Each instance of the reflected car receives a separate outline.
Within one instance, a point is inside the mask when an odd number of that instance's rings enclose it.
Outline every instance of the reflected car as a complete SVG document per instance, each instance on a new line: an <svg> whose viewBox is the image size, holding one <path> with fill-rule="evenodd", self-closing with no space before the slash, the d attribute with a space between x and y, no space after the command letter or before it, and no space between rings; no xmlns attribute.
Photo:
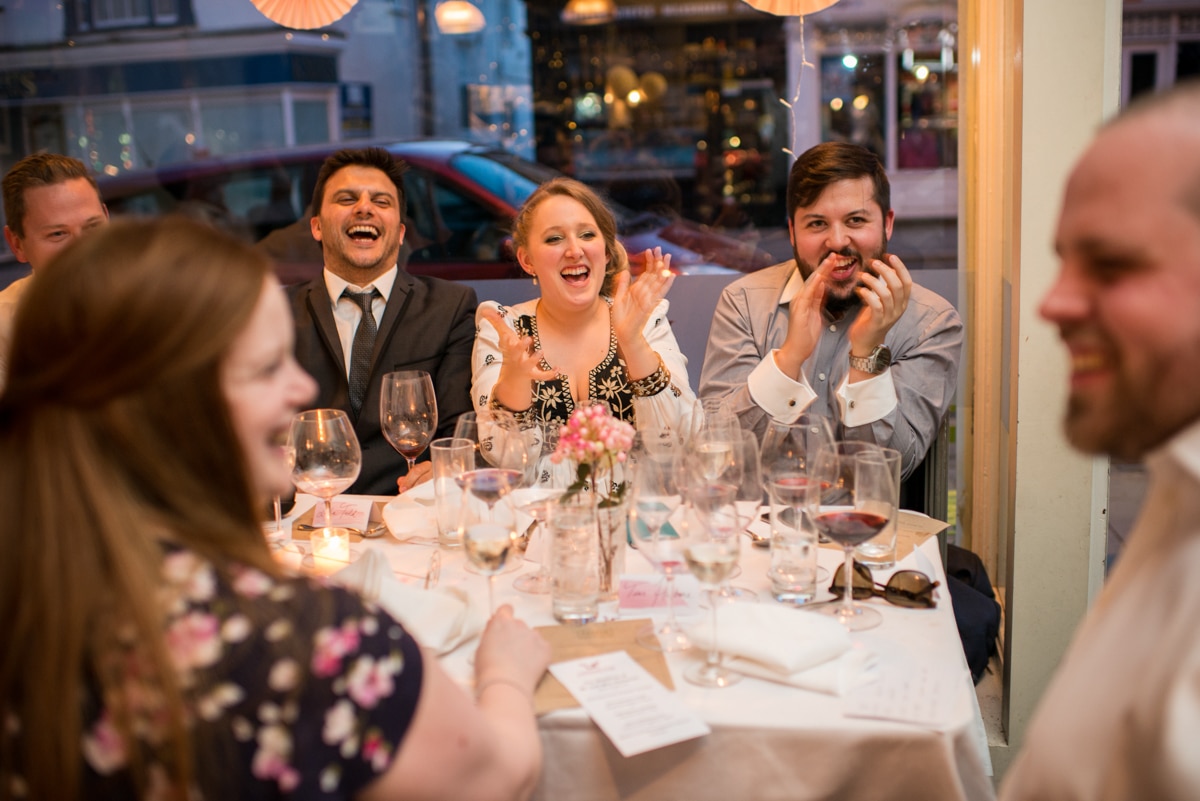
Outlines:
<svg viewBox="0 0 1200 801"><path fill-rule="evenodd" d="M453 140L418 140L382 143L348 142L188 162L99 178L100 191L112 215L178 212L202 217L253 242L277 259L281 279L289 283L305 280L321 272L321 248L311 237L308 206L321 162L339 148L376 144L410 165L404 179L407 204L405 248L408 272L458 280L498 279L524 276L517 264L511 238L512 222L518 208L539 184L561 173L500 149ZM770 255L747 243L708 230L695 223L613 205L620 237L629 253L634 271L640 271L643 251L657 246L672 255L672 267L681 274L750 272L774 262Z"/></svg>

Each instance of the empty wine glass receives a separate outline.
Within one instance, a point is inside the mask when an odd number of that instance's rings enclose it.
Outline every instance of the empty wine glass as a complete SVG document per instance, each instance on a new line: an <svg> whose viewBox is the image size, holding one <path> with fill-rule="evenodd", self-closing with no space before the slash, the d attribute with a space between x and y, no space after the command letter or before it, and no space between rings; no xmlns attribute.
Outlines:
<svg viewBox="0 0 1200 801"><path fill-rule="evenodd" d="M674 576L685 568L682 551L687 540L676 531L664 532L663 528L681 501L679 482L682 447L672 432L664 430L645 430L637 433L631 454L632 468L632 512L630 529L635 546L659 573L665 576L667 584L667 618L662 625L645 627L638 635L637 641L645 647L668 652L679 651L690 647L690 642L674 614Z"/></svg>
<svg viewBox="0 0 1200 801"><path fill-rule="evenodd" d="M843 546L845 554L844 576L854 576L853 557L855 546L878 534L895 514L898 501L898 487L894 478L894 471L885 457L885 449L870 443L858 442L838 442L833 447L820 450L810 470L810 482L806 490L806 507L815 527ZM852 592L846 591L840 604L821 607L822 612L836 617L847 629L854 631L868 629L878 625L883 620L879 612L854 601Z"/></svg>
<svg viewBox="0 0 1200 801"><path fill-rule="evenodd" d="M707 592L712 613L710 646L704 663L694 666L684 673L688 682L707 687L726 687L740 680L740 675L722 665L718 642L718 609L721 604L720 586L730 575L738 560L742 522L737 507L738 487L723 483L709 483L694 489L693 500L704 530L690 537L684 555L689 569L700 581L708 586Z"/></svg>
<svg viewBox="0 0 1200 801"><path fill-rule="evenodd" d="M320 535L314 533L313 542L314 554L322 547L332 556L349 559L348 529L335 528L333 524L332 499L350 487L357 479L361 469L362 459L361 450L353 426L345 412L335 409L317 409L301 412L294 417L290 429L289 440L293 455L292 480L299 491L315 495L323 500L325 526Z"/></svg>
<svg viewBox="0 0 1200 801"><path fill-rule="evenodd" d="M763 485L761 477L760 454L757 437L751 432L739 428L732 431L733 449L732 461L740 468L735 471L728 471L724 479L733 488L733 501L728 510L729 522L740 536L756 518L763 504ZM757 593L752 590L731 585L730 581L741 573L740 565L736 565L721 582L718 593L720 601L757 602Z"/></svg>
<svg viewBox="0 0 1200 801"><path fill-rule="evenodd" d="M437 428L438 416L436 398L430 374L425 371L397 371L388 373L383 377L380 399L380 426L385 438L399 454L405 457L409 472L413 470L417 457L422 454L433 438Z"/></svg>
<svg viewBox="0 0 1200 801"><path fill-rule="evenodd" d="M536 571L518 576L512 584L516 590L531 594L549 594L551 586L551 578L545 546L546 525L549 518L550 508L566 490L572 477L570 473L549 462L548 457L556 448L561 422L553 420L538 425L533 434L539 442L532 450L533 459L528 483L519 492L521 501L513 500L517 510L529 516L533 520L522 533L520 539L521 550L526 551L533 542L541 546L542 557Z"/></svg>

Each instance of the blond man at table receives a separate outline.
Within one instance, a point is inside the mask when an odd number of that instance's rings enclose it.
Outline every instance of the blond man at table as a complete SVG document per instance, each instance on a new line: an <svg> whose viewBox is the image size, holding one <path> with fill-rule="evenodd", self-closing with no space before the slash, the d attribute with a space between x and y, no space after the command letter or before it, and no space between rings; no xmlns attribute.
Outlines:
<svg viewBox="0 0 1200 801"><path fill-rule="evenodd" d="M1069 178L1056 234L1060 271L1039 312L1058 329L1070 356L1070 391L1065 423L1067 437L1080 451L1145 462L1152 478L1143 510L1104 590L1082 625L1041 702L1020 753L1002 788L1001 799L1200 799L1200 383L1200 84L1192 83L1135 105L1100 132Z"/></svg>

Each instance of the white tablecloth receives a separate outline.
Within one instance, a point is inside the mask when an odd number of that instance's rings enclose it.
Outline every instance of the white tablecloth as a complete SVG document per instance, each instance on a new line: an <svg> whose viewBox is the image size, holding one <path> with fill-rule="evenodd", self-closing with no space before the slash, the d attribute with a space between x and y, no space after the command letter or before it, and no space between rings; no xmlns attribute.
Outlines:
<svg viewBox="0 0 1200 801"><path fill-rule="evenodd" d="M534 798L550 801L600 801L610 799L718 799L722 801L828 799L990 799L994 797L986 741L974 691L959 640L935 538L931 538L896 567L920 569L942 581L937 610L905 610L878 599L870 603L884 615L881 627L852 634L856 646L870 649L878 656L880 672L905 671L924 659L953 668L944 690L946 711L941 722L930 726L844 716L847 700L750 678L724 689L701 688L687 683L682 671L703 656L696 650L667 656L677 694L713 728L708 736L626 759L620 755L580 709L561 710L544 716L539 724L545 749L544 775ZM514 572L496 577L496 603L510 603L530 625L553 625L549 595L527 595L513 589ZM424 572L433 544L399 543L389 535L364 544L383 549L394 569L411 575ZM463 587L480 605L487 605L486 578L465 571L462 551L444 551L440 586ZM766 576L769 554L746 541L741 551L742 574L734 580L735 585L759 590L761 603L771 603ZM469 690L472 673L468 660L474 641L443 658L443 667ZM819 561L832 572L840 562L842 552L822 547ZM627 556L628 572L653 572L635 550ZM614 607L602 607L601 615L615 615ZM886 582L887 572L876 572L876 581Z"/></svg>

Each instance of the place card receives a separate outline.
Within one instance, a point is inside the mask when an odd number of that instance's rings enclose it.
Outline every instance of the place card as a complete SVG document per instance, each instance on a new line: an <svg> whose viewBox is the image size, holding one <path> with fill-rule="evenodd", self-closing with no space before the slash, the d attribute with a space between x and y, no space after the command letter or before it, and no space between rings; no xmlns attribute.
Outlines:
<svg viewBox="0 0 1200 801"><path fill-rule="evenodd" d="M624 574L619 578L618 597L618 606L621 614L635 612L641 614L659 611L666 613L668 606L668 589L665 577L659 574ZM699 583L694 576L685 574L675 576L673 606L678 614L698 614L701 595Z"/></svg>
<svg viewBox="0 0 1200 801"><path fill-rule="evenodd" d="M894 665L880 666L878 681L855 689L845 700L844 715L850 717L898 721L936 729L949 725L952 706L958 694L946 690L964 680L962 667L942 664L925 659L918 659Z"/></svg>
<svg viewBox="0 0 1200 801"><path fill-rule="evenodd" d="M590 717L622 756L628 757L709 734L710 728L676 696L668 691L623 650L549 665L549 670L579 701Z"/></svg>

